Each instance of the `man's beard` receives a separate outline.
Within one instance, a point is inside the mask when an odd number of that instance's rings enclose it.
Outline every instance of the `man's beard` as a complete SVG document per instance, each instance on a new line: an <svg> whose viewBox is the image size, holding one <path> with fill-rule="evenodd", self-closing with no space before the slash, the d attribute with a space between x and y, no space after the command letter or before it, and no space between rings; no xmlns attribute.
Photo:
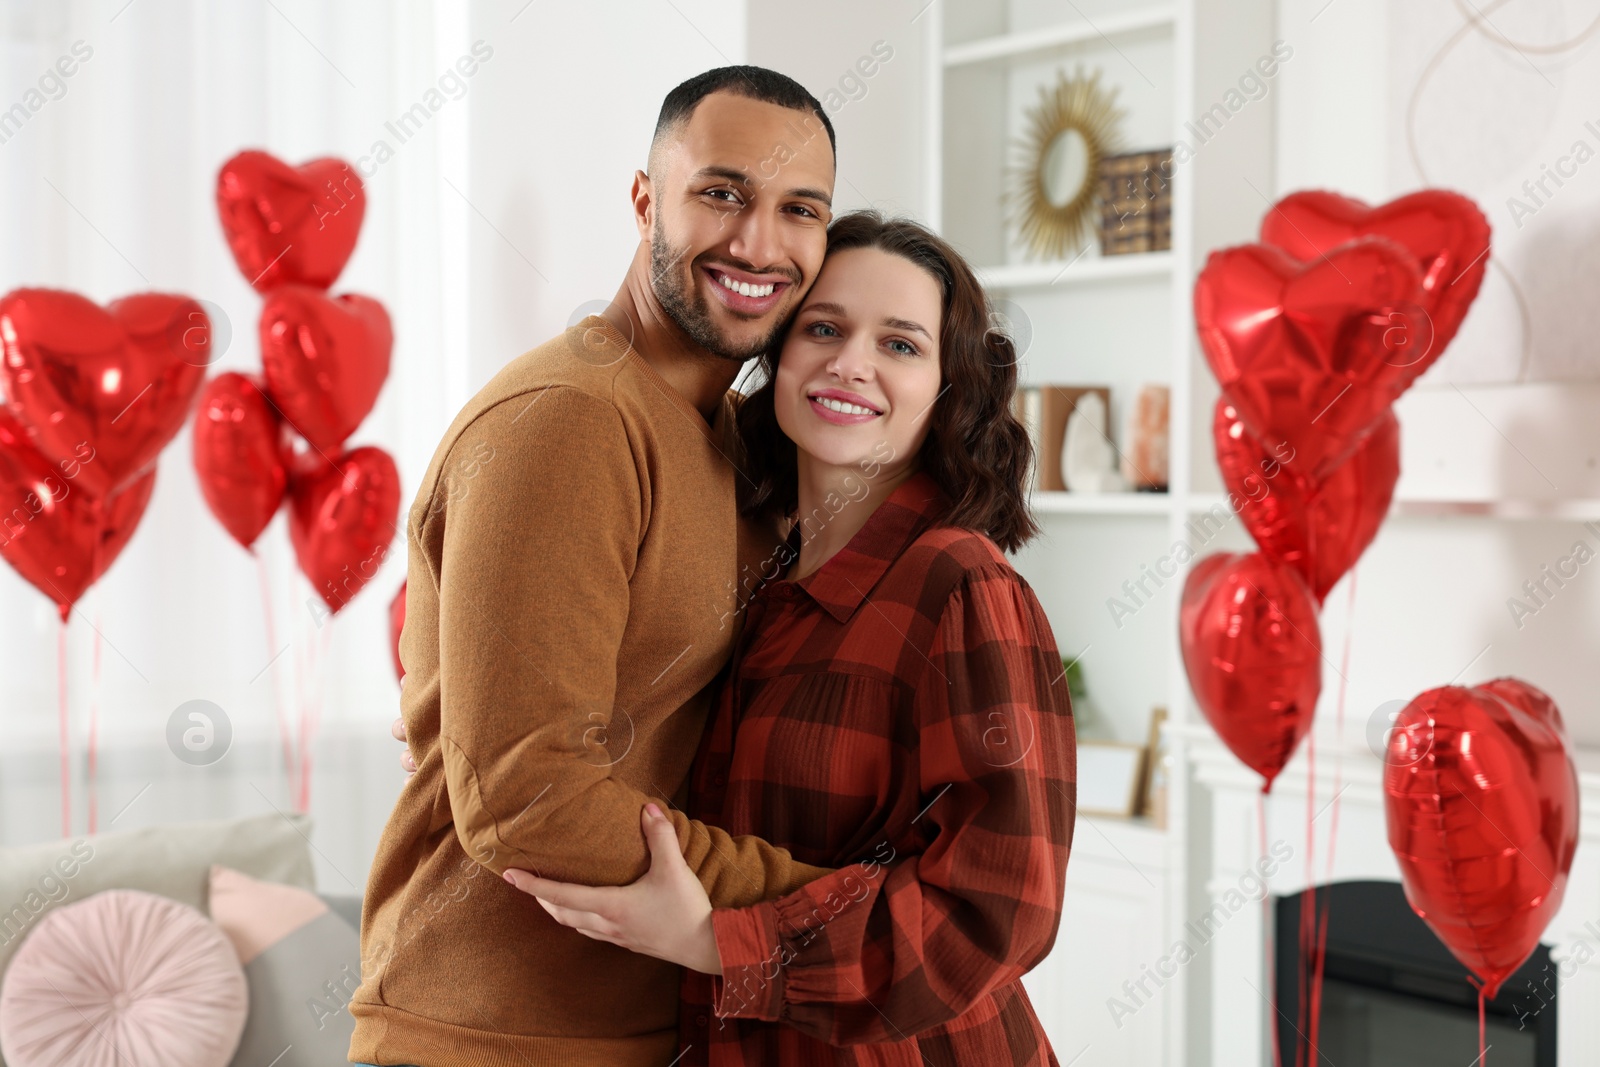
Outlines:
<svg viewBox="0 0 1600 1067"><path fill-rule="evenodd" d="M782 319L764 337L742 344L736 344L723 336L712 322L706 299L693 284L691 270L688 276L677 268L683 252L672 252L668 247L659 214L653 230L651 249L651 270L653 291L662 308L693 342L715 357L742 363L768 350L782 330Z"/></svg>

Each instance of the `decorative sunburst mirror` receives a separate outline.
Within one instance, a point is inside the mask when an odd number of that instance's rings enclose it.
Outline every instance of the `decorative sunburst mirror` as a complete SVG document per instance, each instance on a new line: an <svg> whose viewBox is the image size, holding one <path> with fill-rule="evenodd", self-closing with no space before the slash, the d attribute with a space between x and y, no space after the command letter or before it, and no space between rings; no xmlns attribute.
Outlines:
<svg viewBox="0 0 1600 1067"><path fill-rule="evenodd" d="M1040 86L1040 103L1027 112L1027 134L1017 142L1022 162L1010 169L1011 183L1008 198L1014 208L1010 219L1026 246L1034 255L1057 260L1082 247L1095 221L1096 176L1100 160L1120 147L1119 123L1125 113L1115 103L1117 88L1100 86L1100 70L1085 75L1080 66L1070 78L1061 71L1054 86Z"/></svg>

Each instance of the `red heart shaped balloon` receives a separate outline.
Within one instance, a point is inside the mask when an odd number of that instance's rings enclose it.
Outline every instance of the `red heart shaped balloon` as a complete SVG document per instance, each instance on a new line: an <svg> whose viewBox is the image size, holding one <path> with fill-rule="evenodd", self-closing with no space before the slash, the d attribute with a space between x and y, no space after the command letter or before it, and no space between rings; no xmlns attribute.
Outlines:
<svg viewBox="0 0 1600 1067"><path fill-rule="evenodd" d="M156 473L152 468L126 488L104 499L92 497L31 444L22 425L0 407L0 529L0 554L19 574L57 604L61 620L66 621L76 600L108 570L134 533L151 497Z"/></svg>
<svg viewBox="0 0 1600 1067"><path fill-rule="evenodd" d="M1399 473L1400 423L1389 410L1353 453L1323 479L1308 477L1297 470L1292 449L1273 455L1245 427L1233 405L1224 397L1217 400L1212 433L1225 486L1244 503L1237 513L1264 555L1298 569L1319 604L1372 542L1387 513Z"/></svg>
<svg viewBox="0 0 1600 1067"><path fill-rule="evenodd" d="M400 640L404 625L406 612L406 583L404 580L389 606L390 640L394 668L398 679L404 679L405 669L400 654Z"/></svg>
<svg viewBox="0 0 1600 1067"><path fill-rule="evenodd" d="M1549 697L1529 684L1508 677L1470 688L1447 686L1422 693L1398 714L1386 747L1384 781L1388 838L1399 864L1408 901L1452 953L1484 983L1484 996L1494 998L1501 984L1528 958L1561 905L1578 837L1579 800L1576 776L1561 715Z"/></svg>
<svg viewBox="0 0 1600 1067"><path fill-rule="evenodd" d="M1321 647L1316 605L1299 572L1256 554L1215 554L1194 565L1186 579L1180 607L1180 642L1185 668L1196 702L1221 739L1237 757L1263 777L1265 793L1311 726L1321 686Z"/></svg>
<svg viewBox="0 0 1600 1067"><path fill-rule="evenodd" d="M332 158L317 159L295 168L262 151L249 150L230 158L219 171L216 195L221 225L240 271L263 294L284 284L303 284L326 290L335 282L354 250L365 211L365 190L357 173L344 161Z"/></svg>
<svg viewBox="0 0 1600 1067"><path fill-rule="evenodd" d="M1488 263L1491 238L1489 221L1471 199L1447 190L1427 189L1375 206L1327 191L1300 191L1284 198L1262 219L1261 240L1282 249L1298 260L1312 260L1349 241L1368 235L1387 237L1410 251L1422 277L1422 304L1432 323L1432 342L1427 350L1413 349L1413 359L1407 365L1407 386L1438 359L1455 335L1478 292Z"/></svg>
<svg viewBox="0 0 1600 1067"><path fill-rule="evenodd" d="M214 377L203 389L194 425L193 460L204 498L213 514L238 543L248 549L270 521L284 499L293 452L287 429L253 377L231 372Z"/></svg>
<svg viewBox="0 0 1600 1067"><path fill-rule="evenodd" d="M1387 239L1367 236L1304 264L1273 246L1249 245L1212 252L1195 285L1194 304L1199 337L1210 367L1250 431L1273 451L1285 444L1293 448L1300 471L1323 478L1358 446L1406 385L1413 352L1430 344L1426 317L1417 303L1421 281L1411 254Z"/></svg>
<svg viewBox="0 0 1600 1067"><path fill-rule="evenodd" d="M390 319L381 304L367 297L349 294L333 298L305 286L285 286L267 296L259 323L260 348L267 393L291 427L320 451L332 453L352 434L373 407L389 372L392 338Z"/></svg>
<svg viewBox="0 0 1600 1067"><path fill-rule="evenodd" d="M189 297L142 293L115 301L103 309L75 293L42 289L17 289L0 299L0 390L8 407L39 451L60 465L89 496L106 496L141 476L185 422L202 383L209 354L209 323L201 306Z"/></svg>
<svg viewBox="0 0 1600 1067"><path fill-rule="evenodd" d="M368 446L342 453L329 463L310 453L297 458L290 488L290 536L299 564L332 613L336 613L375 575L396 535L400 504L399 475L392 458L381 449Z"/></svg>

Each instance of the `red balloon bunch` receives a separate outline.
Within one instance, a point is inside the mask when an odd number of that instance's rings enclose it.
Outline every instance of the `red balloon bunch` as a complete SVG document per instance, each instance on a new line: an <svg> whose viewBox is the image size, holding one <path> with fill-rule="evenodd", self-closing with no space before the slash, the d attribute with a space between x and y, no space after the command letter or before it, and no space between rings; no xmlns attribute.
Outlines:
<svg viewBox="0 0 1600 1067"><path fill-rule="evenodd" d="M400 505L399 475L391 456L375 446L345 450L345 442L372 410L389 371L393 338L389 317L379 302L355 294L327 294L354 250L365 209L365 191L355 171L339 159L319 159L294 168L261 151L244 151L226 162L219 173L216 196L222 227L240 271L265 298L258 329L262 374L223 373L206 383L194 432L194 463L207 504L231 536L248 549L288 498L290 534L299 564L331 612L337 613L376 571L394 538ZM310 447L297 455L292 442L296 434Z"/></svg>
<svg viewBox="0 0 1600 1067"><path fill-rule="evenodd" d="M400 652L400 639L403 631L406 613L406 602L407 584L403 580L400 587L390 603L389 610L390 623L389 640L395 673L398 681L403 679L405 671Z"/></svg>
<svg viewBox="0 0 1600 1067"><path fill-rule="evenodd" d="M1399 863L1408 902L1459 960L1483 983L1484 996L1492 1000L1502 983L1528 958L1562 902L1578 837L1579 798L1576 774L1562 717L1549 696L1519 679L1501 678L1470 688L1448 686L1423 692L1399 713L1386 745L1384 783L1388 839Z"/></svg>
<svg viewBox="0 0 1600 1067"><path fill-rule="evenodd" d="M0 553L23 577L56 603L63 622L80 596L110 567L134 533L152 494L158 456L187 420L210 358L210 322L201 305L186 296L152 293L129 295L103 308L75 293L47 289L17 289L0 299Z"/></svg>
<svg viewBox="0 0 1600 1067"><path fill-rule="evenodd" d="M1399 472L1399 429L1392 403L1443 353L1477 294L1487 264L1490 230L1476 204L1455 192L1425 190L1376 207L1328 192L1297 192L1275 204L1261 224L1261 242L1212 252L1195 284L1194 307L1199 340L1222 390L1213 417L1213 438L1224 483L1260 553L1208 559L1191 570L1183 594L1181 640L1187 672L1201 710L1234 753L1271 783L1309 728L1320 681L1320 639L1314 621L1322 600L1371 543L1389 507ZM1251 631L1249 619L1291 619L1308 655L1290 653L1276 624Z"/></svg>

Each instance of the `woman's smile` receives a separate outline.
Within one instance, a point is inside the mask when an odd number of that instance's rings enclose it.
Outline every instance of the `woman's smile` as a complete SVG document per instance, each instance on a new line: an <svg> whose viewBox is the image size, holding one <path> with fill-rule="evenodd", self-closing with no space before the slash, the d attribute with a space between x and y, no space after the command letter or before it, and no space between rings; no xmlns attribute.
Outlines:
<svg viewBox="0 0 1600 1067"><path fill-rule="evenodd" d="M857 394L833 388L825 388L807 394L814 413L826 421L840 425L849 425L869 422L882 416L884 412L881 406L872 404Z"/></svg>

